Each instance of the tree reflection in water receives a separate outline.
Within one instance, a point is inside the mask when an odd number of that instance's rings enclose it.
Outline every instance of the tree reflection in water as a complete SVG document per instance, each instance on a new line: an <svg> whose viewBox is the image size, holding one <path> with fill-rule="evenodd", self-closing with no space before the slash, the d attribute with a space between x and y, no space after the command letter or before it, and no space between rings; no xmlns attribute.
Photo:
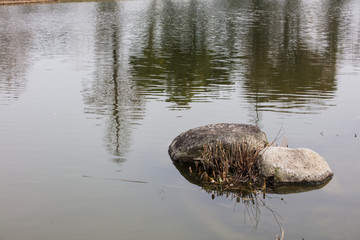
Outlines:
<svg viewBox="0 0 360 240"><path fill-rule="evenodd" d="M306 1L237 1L205 2L193 0L184 1L151 1L130 20L123 16L128 16L123 2L96 2L96 28L95 45L96 67L93 80L84 92L85 101L87 105L86 112L109 116L106 137L107 146L114 156L120 156L129 150L132 127L144 115L146 99L160 99L171 103L170 109L189 109L192 102L209 102L221 98L231 99L233 94L241 94L240 99L246 99L241 104L248 108L257 125L262 121L262 112L266 111L302 114L317 113L331 106L337 90L336 67L340 54L340 40L346 39L340 32L346 32L348 19L343 17L347 1L324 1L315 8Z"/></svg>
<svg viewBox="0 0 360 240"><path fill-rule="evenodd" d="M130 63L132 67L133 78L138 86L142 87L146 95L165 95L167 101L175 104L171 108L190 108L189 104L194 98L203 101L208 101L207 96L212 95L218 96L218 92L225 86L234 84L229 79L228 62L208 45L209 35L208 36L207 8L203 9L204 6L197 1L192 0L187 4L181 4L171 1L152 1L147 11L147 14L144 20L146 22L144 32L139 37L143 42L136 53L130 57Z"/></svg>
<svg viewBox="0 0 360 240"><path fill-rule="evenodd" d="M345 26L342 10L345 1L325 1L320 9L309 11L302 0L281 2L275 1L226 1L221 4L193 1L182 3L170 1L159 2L153 1L147 11L147 17L143 19L145 27L139 38L144 40L129 57L134 81L150 95L154 94L165 95L167 101L172 102L179 107L189 107L192 101L210 100L221 96L222 90L234 91L239 81L244 90L240 92L254 107L253 111L275 111L299 113L314 113L330 106L328 100L334 97L336 88L335 72L338 54L338 43L340 26ZM316 14L326 8L325 13L321 12L319 26L312 26L308 19L310 14ZM324 33L325 37L308 40L309 36Z"/></svg>
<svg viewBox="0 0 360 240"><path fill-rule="evenodd" d="M335 77L338 50L339 24L342 14L341 10L334 11L333 9L342 9L342 1L324 3L326 11L323 17L327 19L322 21L325 25L325 29L321 29L327 36L323 39L308 41L309 34L317 34L306 21L306 13L302 1L287 1L282 5L272 11L268 11L269 7L261 1L255 1L253 11L258 13L254 19L255 23L249 30L248 37L250 44L248 56L253 56L249 59L244 87L247 91L246 98L253 103L255 111L276 111L298 113L314 113L329 106L327 100L333 98L337 89ZM315 45L319 49L313 50L311 45Z"/></svg>
<svg viewBox="0 0 360 240"><path fill-rule="evenodd" d="M25 88L27 82L25 76L27 70L29 66L29 53L31 50L31 45L33 41L31 34L31 30L23 27L19 27L17 22L13 19L17 19L18 15L22 15L24 13L9 10L7 11L2 11L0 15L0 105L10 101L17 100ZM22 42L24 38L28 41L26 43Z"/></svg>
<svg viewBox="0 0 360 240"><path fill-rule="evenodd" d="M98 2L96 5L96 37L95 48L96 60L94 78L85 89L84 94L84 100L87 105L85 112L106 116L107 118L105 140L109 153L113 155L115 161L120 163L124 161L124 154L129 150L131 143L131 134L134 124L142 118L144 110L144 100L139 96L128 72L126 59L123 59L123 53L125 50L126 46L123 42L123 24L121 2Z"/></svg>

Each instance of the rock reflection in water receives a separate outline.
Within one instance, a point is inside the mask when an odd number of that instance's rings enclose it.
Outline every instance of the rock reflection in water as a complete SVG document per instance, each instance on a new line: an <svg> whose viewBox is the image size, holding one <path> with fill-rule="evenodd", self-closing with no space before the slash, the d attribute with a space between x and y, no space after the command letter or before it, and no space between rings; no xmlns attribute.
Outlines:
<svg viewBox="0 0 360 240"><path fill-rule="evenodd" d="M264 209L270 212L273 216L277 224L281 227L281 211L273 209L266 203L267 199L277 199L281 201L285 200L280 196L276 198L276 195L292 194L311 191L320 189L326 186L331 181L329 180L323 183L315 185L316 184L311 184L301 185L303 184L287 185L283 184L274 186L267 186L266 189L252 189L246 185L239 184L232 186L224 184L218 184L204 183L196 172L189 171L189 164L173 163L180 173L187 181L200 187L214 199L217 197L225 197L231 200L245 205L245 214L253 224L255 231L260 219L261 209Z"/></svg>
<svg viewBox="0 0 360 240"><path fill-rule="evenodd" d="M189 171L189 164L184 164L173 162L173 163L183 177L189 182L196 185L201 187L205 190L212 190L219 191L223 193L235 193L238 191L252 191L249 187L245 185L239 184L230 187L230 186L215 184L204 183L200 178L200 175L195 171ZM294 184L279 184L268 186L266 186L266 189L261 189L264 193L275 194L288 194L306 192L320 189L326 186L331 180L331 177L324 182L319 183L321 184L302 184L298 183ZM192 167L195 168L195 166Z"/></svg>

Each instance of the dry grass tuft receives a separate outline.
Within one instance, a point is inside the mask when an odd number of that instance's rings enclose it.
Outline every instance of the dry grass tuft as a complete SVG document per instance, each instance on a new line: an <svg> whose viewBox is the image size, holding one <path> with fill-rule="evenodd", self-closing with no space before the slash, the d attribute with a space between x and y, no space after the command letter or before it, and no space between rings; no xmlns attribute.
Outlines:
<svg viewBox="0 0 360 240"><path fill-rule="evenodd" d="M223 144L220 140L214 144L209 144L204 146L201 152L201 157L198 159L200 164L195 166L198 168L202 180L215 183L229 183L233 184L244 183L251 184L259 181L258 164L258 158L261 149L250 149L245 141L235 141L230 146Z"/></svg>

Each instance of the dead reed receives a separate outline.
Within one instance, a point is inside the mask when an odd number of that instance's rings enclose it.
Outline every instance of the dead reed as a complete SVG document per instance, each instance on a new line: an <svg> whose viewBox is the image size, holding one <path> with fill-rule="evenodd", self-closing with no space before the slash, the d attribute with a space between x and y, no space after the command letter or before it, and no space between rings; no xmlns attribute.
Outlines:
<svg viewBox="0 0 360 240"><path fill-rule="evenodd" d="M198 168L201 179L206 182L235 184L242 183L250 184L258 183L260 179L258 171L258 158L261 149L251 149L245 141L235 141L230 145L223 144L220 140L213 144L208 144L203 147L200 158L196 159L200 162L196 164L196 168Z"/></svg>

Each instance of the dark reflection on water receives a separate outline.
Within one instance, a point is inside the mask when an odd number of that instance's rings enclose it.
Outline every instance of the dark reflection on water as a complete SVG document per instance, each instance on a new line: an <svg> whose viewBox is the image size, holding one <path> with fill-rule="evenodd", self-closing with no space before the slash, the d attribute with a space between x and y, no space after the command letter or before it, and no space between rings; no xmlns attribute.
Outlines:
<svg viewBox="0 0 360 240"><path fill-rule="evenodd" d="M328 37L324 41L325 46L321 53L308 49L303 35L307 27L302 20L306 15L301 8L301 1L285 1L285 4L271 11L266 11L269 6L256 1L253 7L253 11L258 13L254 20L254 24L249 30L248 36L250 44L248 48L252 57L249 61L248 68L246 72L245 88L248 92L247 97L250 101L258 105L258 109L276 111L290 111L291 108L296 108L295 112L299 112L303 109L307 112L322 109L327 105L325 100L333 97L336 90L335 74L337 58L337 45L340 11L334 12L332 4L328 7L326 15L329 19L324 22Z"/></svg>
<svg viewBox="0 0 360 240"><path fill-rule="evenodd" d="M230 91L236 87L235 82L239 82L243 85L245 98L255 106L257 110L276 111L299 113L315 113L332 105L327 101L333 98L337 89L335 77L340 34L344 29L339 28L347 25L346 19L342 17L347 1L323 1L320 8L311 14L322 14L321 33L306 20L309 16L301 1L224 1L220 4L198 1L191 1L184 3L169 1L152 1L143 20L144 30L138 37L144 40L130 58L133 77L137 85L142 87L147 95L165 95L167 101L172 102L179 108L189 107L192 101L208 101L212 98L217 98L226 85ZM320 34L323 38L307 40L312 35Z"/></svg>
<svg viewBox="0 0 360 240"><path fill-rule="evenodd" d="M238 185L231 187L225 185L211 184L202 182L199 175L194 171L190 173L189 169L189 165L186 164L174 163L174 165L185 179L191 183L201 187L201 189L209 194L213 200L219 197L224 197L235 203L242 204L245 206L244 219L248 219L252 224L254 228L253 230L255 231L260 222L261 216L261 210L266 210L270 211L273 215L274 219L279 225L281 228L281 224L278 218L282 217L273 209L269 207L266 203L268 196L266 192L261 190L257 191L248 187L244 185ZM277 198L280 200L282 198Z"/></svg>
<svg viewBox="0 0 360 240"><path fill-rule="evenodd" d="M210 37L208 28L210 27L208 21L209 15L207 3L194 1L183 4L171 1L152 1L144 17L145 25L143 33L139 38L143 39L139 51L130 57L130 63L132 66L132 73L137 85L142 87L146 95L154 95L163 93L166 97L166 101L174 103L174 107L185 108L190 107L189 104L194 98L203 101L209 101L205 96L212 95L219 96L216 92L224 88L225 85L232 85L233 83L229 78L229 65L226 57L211 46L209 40Z"/></svg>
<svg viewBox="0 0 360 240"><path fill-rule="evenodd" d="M349 37L353 26L350 19L349 1L320 1L313 7L310 1L214 1L147 1L133 18L128 17L137 11L123 7L128 5L124 2L97 2L91 18L94 28L94 66L93 79L85 84L83 93L86 113L109 116L106 133L106 144L113 155L119 157L129 149L132 129L144 116L146 100L154 98L171 102L170 109L189 109L192 102L209 102L219 98L232 99L232 94L238 94L249 103L250 112L255 112L255 122L260 121L262 111L298 113L317 113L335 104L332 100L336 95L337 88L336 75L336 67L343 54L358 54L354 45L354 38ZM54 56L61 55L79 55L66 29L73 28L69 20L59 27L49 29L43 24L44 20L34 18L39 7L29 7L17 12L3 8L1 13L0 52L0 95L2 99L17 99L27 84L24 75L29 65L28 51L39 51L44 55ZM63 22L58 15L60 11L70 11L66 4L58 8L48 6L49 14L43 19L50 19L50 23L55 25ZM27 25L13 20L16 14L27 14L34 21L33 25ZM32 43L32 31L36 29L41 30L41 37Z"/></svg>
<svg viewBox="0 0 360 240"><path fill-rule="evenodd" d="M84 100L87 106L84 112L109 116L105 139L109 152L120 161L122 155L129 150L133 125L138 123L143 117L145 110L145 102L150 99L160 99L170 103L170 109L190 109L192 102L210 102L216 99L231 99L233 94L238 94L249 103L249 109L257 125L261 119L261 111L310 114L317 113L335 104L332 100L336 95L337 86L336 77L336 65L341 55L339 39L345 38L340 33L346 31L348 20L344 17L347 1L323 1L314 9L305 1L229 1L215 2L189 0L185 2L169 1L148 1L139 11L142 17L130 18L123 2L98 2L93 12L95 31L94 41L95 67L92 81L87 83L84 93ZM308 20L317 15L321 17L319 23Z"/></svg>
<svg viewBox="0 0 360 240"><path fill-rule="evenodd" d="M183 177L189 182L203 188L206 191L211 192L213 191L222 194L226 194L242 192L252 192L247 186L240 184L232 187L223 185L211 184L204 183L200 178L199 174L194 170L190 173L188 164L173 163ZM264 193L281 194L288 194L306 192L320 189L326 186L331 180L331 178L319 184L282 184L278 185L268 186L264 192ZM194 166L191 168L194 169Z"/></svg>
<svg viewBox="0 0 360 240"><path fill-rule="evenodd" d="M188 164L173 163L174 165L182 176L189 182L198 186L204 191L210 195L212 199L219 197L224 197L230 201L240 204L243 204L245 208L244 213L244 219L248 219L253 225L255 232L260 222L261 216L261 212L264 211L271 213L274 221L281 227L282 225L281 209L274 209L267 204L271 200L277 200L283 202L285 198L277 196L288 194L300 193L318 190L324 187L329 183L331 178L320 184L287 184L268 186L263 189L252 189L247 185L238 184L233 186L226 184L207 183L201 180L199 173L196 171L196 167L192 166L191 173Z"/></svg>
<svg viewBox="0 0 360 240"><path fill-rule="evenodd" d="M129 74L127 72L126 60L121 53L127 49L122 37L124 33L123 29L124 19L122 19L122 12L121 3L111 2L97 2L94 11L95 19L95 64L94 79L89 83L84 92L84 101L87 106L85 110L86 113L109 116L106 126L105 142L110 153L116 158L113 159L119 163L125 161L123 154L127 152L131 144L131 134L133 126L137 121L143 118L144 110L144 99L138 94Z"/></svg>
<svg viewBox="0 0 360 240"><path fill-rule="evenodd" d="M7 103L17 99L23 91L26 86L25 74L29 66L29 58L28 54L30 49L30 45L32 41L32 37L30 31L22 26L22 24L15 21L16 15L21 14L10 10L6 11L2 11L0 21L0 104L7 104ZM24 44L22 39L27 39L28 43Z"/></svg>

